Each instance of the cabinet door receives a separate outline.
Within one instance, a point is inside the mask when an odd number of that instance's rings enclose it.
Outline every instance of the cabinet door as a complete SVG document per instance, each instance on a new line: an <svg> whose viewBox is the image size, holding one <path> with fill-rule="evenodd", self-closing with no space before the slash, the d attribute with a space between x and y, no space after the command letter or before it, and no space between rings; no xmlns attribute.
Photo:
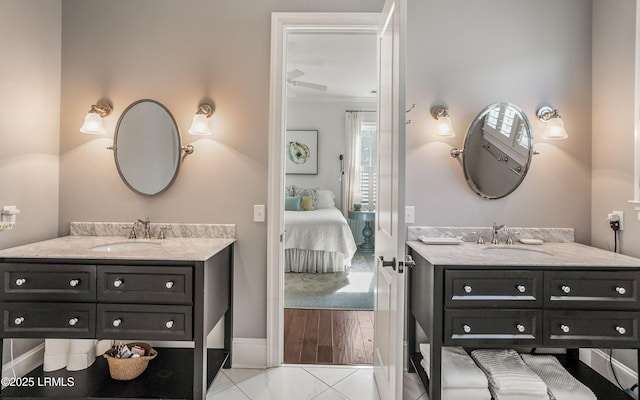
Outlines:
<svg viewBox="0 0 640 400"><path fill-rule="evenodd" d="M479 308L536 308L542 306L542 271L520 270L446 270L444 280L445 306L451 308L466 308L470 307Z"/></svg>
<svg viewBox="0 0 640 400"><path fill-rule="evenodd" d="M486 347L490 340L492 346L513 345L528 346L542 343L542 311L536 310L494 310L470 309L468 310L445 310L444 321L444 345L451 345L477 347Z"/></svg>
<svg viewBox="0 0 640 400"><path fill-rule="evenodd" d="M192 304L192 279L193 271L191 267L149 266L98 266L98 300L102 302L121 303L185 304Z"/></svg>
<svg viewBox="0 0 640 400"><path fill-rule="evenodd" d="M188 306L129 305L125 304L98 304L97 311L97 338L164 340L192 340L192 307Z"/></svg>
<svg viewBox="0 0 640 400"><path fill-rule="evenodd" d="M609 309L627 310L632 309L640 309L640 304L638 300L638 282L640 278L640 272L626 271L545 271L545 306L552 308Z"/></svg>
<svg viewBox="0 0 640 400"><path fill-rule="evenodd" d="M592 311L553 310L544 312L544 343L552 345L566 347L601 347L624 348L635 348L639 345L638 336L638 313L629 311Z"/></svg>
<svg viewBox="0 0 640 400"><path fill-rule="evenodd" d="M0 304L0 311L3 317L1 336L7 338L11 337L20 338L94 338L95 328L96 305L91 303L38 303L4 302Z"/></svg>
<svg viewBox="0 0 640 400"><path fill-rule="evenodd" d="M1 263L0 268L0 300L7 301L32 300L41 301L96 301L96 284L95 273L96 269L94 265L53 264L17 263Z"/></svg>

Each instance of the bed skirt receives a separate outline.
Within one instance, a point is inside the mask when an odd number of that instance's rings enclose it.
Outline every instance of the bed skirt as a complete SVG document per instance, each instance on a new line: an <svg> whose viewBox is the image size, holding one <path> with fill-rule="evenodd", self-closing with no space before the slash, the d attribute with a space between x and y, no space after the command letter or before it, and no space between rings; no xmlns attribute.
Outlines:
<svg viewBox="0 0 640 400"><path fill-rule="evenodd" d="M348 260L348 265L343 254L339 252L321 251L298 249L285 249L285 272L315 273L344 272L352 260Z"/></svg>

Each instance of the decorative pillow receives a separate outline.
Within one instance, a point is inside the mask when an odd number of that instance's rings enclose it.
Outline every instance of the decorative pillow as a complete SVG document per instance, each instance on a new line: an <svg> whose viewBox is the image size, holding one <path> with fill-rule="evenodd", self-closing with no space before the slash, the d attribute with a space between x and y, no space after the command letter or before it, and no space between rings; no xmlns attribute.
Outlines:
<svg viewBox="0 0 640 400"><path fill-rule="evenodd" d="M285 196L287 197L291 197L295 196L295 186L293 185L289 185L285 187Z"/></svg>
<svg viewBox="0 0 640 400"><path fill-rule="evenodd" d="M335 207L335 202L334 200L336 196L332 191L328 190L318 190L317 197L316 196L317 202L316 207L317 209L330 208Z"/></svg>
<svg viewBox="0 0 640 400"><path fill-rule="evenodd" d="M296 186L295 189L295 195L297 196L306 197L304 196L309 196L313 197L313 205L314 209L317 208L317 195L319 188L301 188Z"/></svg>
<svg viewBox="0 0 640 400"><path fill-rule="evenodd" d="M285 197L285 210L288 211L300 211L301 196L295 196L291 197Z"/></svg>
<svg viewBox="0 0 640 400"><path fill-rule="evenodd" d="M300 206L300 210L303 211L312 211L315 209L313 203L314 205L314 198L311 196L305 196L301 198Z"/></svg>

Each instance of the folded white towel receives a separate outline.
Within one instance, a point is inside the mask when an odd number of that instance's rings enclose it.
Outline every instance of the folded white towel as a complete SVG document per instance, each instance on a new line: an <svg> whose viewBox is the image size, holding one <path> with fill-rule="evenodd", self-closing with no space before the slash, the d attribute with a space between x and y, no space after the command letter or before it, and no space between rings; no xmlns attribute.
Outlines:
<svg viewBox="0 0 640 400"><path fill-rule="evenodd" d="M492 350L474 350L471 355L486 374L489 381L489 388L495 400L548 400L547 387L545 383L526 365L518 353L511 349L507 350Z"/></svg>
<svg viewBox="0 0 640 400"><path fill-rule="evenodd" d="M491 394L486 386L485 388L443 388L441 392L441 400L491 400Z"/></svg>
<svg viewBox="0 0 640 400"><path fill-rule="evenodd" d="M554 356L548 355L541 355L521 354L522 358L529 368L537 374L546 383L551 398L557 400L598 400L593 392L575 378L568 372L564 368Z"/></svg>
<svg viewBox="0 0 640 400"><path fill-rule="evenodd" d="M442 367L441 382L443 388L488 388L488 381L486 376L464 349L460 347L442 347ZM420 344L420 350L423 357L425 371L429 371L430 344Z"/></svg>

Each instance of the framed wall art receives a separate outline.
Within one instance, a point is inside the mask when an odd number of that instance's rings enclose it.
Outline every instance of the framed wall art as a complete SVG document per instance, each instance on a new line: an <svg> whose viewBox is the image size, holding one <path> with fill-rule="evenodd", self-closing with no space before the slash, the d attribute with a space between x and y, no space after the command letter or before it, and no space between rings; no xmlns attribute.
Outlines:
<svg viewBox="0 0 640 400"><path fill-rule="evenodd" d="M286 160L285 166L287 174L301 174L318 175L318 130L286 130L285 154Z"/></svg>

